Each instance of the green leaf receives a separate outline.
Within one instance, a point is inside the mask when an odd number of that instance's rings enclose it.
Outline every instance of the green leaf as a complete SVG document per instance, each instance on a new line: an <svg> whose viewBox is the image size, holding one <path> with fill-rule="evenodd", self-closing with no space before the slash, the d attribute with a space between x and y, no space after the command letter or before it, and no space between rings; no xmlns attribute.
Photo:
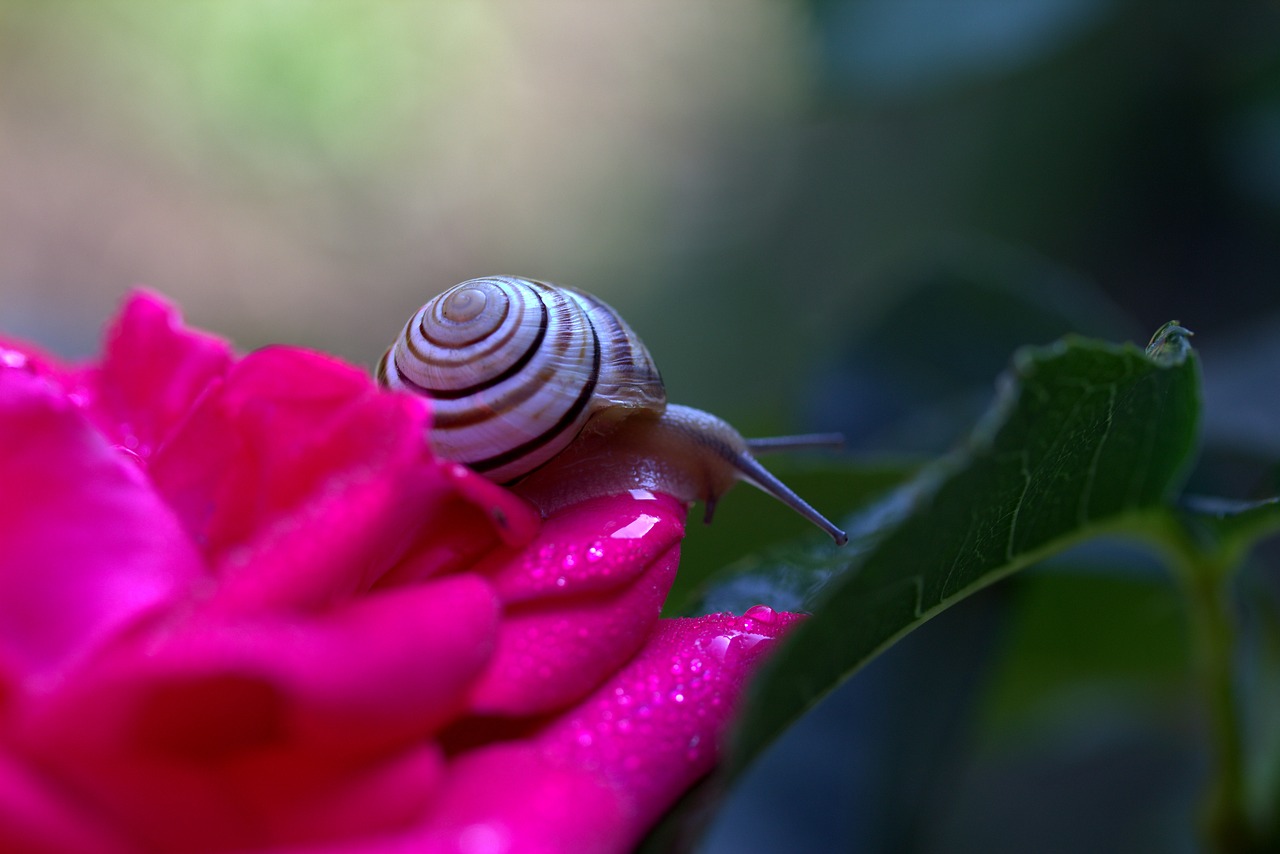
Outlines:
<svg viewBox="0 0 1280 854"><path fill-rule="evenodd" d="M999 578L1072 543L1102 531L1144 531L1146 511L1167 503L1187 469L1196 443L1200 405L1197 362L1189 350L1183 358L1154 360L1137 348L1069 338L1048 347L1020 350L1002 381L995 403L961 449L922 472L917 478L849 526L860 538L852 550L821 549L774 557L708 591L708 602L755 576L802 593L800 602L814 612L756 678L726 765L730 773L742 767L789 724L884 647L946 607Z"/></svg>

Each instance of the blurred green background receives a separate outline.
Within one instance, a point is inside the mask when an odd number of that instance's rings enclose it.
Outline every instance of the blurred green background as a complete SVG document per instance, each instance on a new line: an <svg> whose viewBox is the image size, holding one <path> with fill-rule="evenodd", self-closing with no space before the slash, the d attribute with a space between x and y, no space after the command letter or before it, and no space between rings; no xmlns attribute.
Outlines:
<svg viewBox="0 0 1280 854"><path fill-rule="evenodd" d="M755 431L874 419L823 399L876 392L876 348L856 348L905 294L942 277L1047 298L1074 311L1078 331L1141 337L1172 316L1191 326L1205 353L1254 328L1280 307L1280 70L1276 3L1082 0L863 0L852 2L370 2L279 0L65 0L55 3L0 0L0 291L3 328L79 356L94 351L98 327L128 287L141 283L178 299L193 322L229 336L245 349L284 340L371 363L414 308L451 282L504 271L581 286L615 303L656 351L675 398L714 410ZM1040 343L1065 330L1055 321L989 343L977 302L960 318L928 300L896 335L925 362L937 354L921 338L952 322L958 357L989 377L1016 343Z"/></svg>
<svg viewBox="0 0 1280 854"><path fill-rule="evenodd" d="M1139 342L1172 317L1194 330L1206 377L1206 458L1192 484L1238 498L1276 493L1280 429L1280 4L1258 0L744 0L371 2L278 0L0 0L0 329L77 358L97 351L100 327L127 288L142 283L177 300L192 323L230 337L243 349L291 341L371 365L416 306L449 284L481 274L516 273L582 287L615 304L651 346L675 400L718 412L749 433L841 429L857 457L916 457L948 448L990 399L993 380L1017 345L1045 343L1068 331ZM781 842L878 850L1188 850L1202 762L1177 603L1152 567L1104 548L1001 586L925 627L850 683L712 835L713 850L778 850ZM738 555L715 531L692 530L686 559L728 563ZM893 668L937 667L936 695L904 696ZM717 513L781 512L733 494ZM1275 595L1274 558L1245 582Z"/></svg>

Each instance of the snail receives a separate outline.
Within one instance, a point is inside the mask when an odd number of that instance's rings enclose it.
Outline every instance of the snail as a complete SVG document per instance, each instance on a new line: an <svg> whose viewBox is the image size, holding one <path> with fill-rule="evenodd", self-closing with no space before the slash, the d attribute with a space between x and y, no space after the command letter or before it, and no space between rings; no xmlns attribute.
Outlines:
<svg viewBox="0 0 1280 854"><path fill-rule="evenodd" d="M848 536L765 469L753 454L838 443L839 437L824 435L747 440L722 419L693 408L667 403L663 381L645 345L609 305L583 291L524 278L498 276L469 280L444 291L417 311L379 362L375 374L382 385L426 395L433 399L432 447L438 455L462 463L531 500L543 514L590 497L639 489L664 492L687 502L704 501L708 523L719 498L738 480L749 482L788 505L843 545Z"/></svg>

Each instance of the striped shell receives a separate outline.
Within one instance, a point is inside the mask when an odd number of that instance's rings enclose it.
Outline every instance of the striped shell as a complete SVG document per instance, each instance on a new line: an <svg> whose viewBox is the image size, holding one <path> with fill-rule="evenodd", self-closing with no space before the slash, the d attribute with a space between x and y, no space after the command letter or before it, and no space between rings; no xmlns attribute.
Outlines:
<svg viewBox="0 0 1280 854"><path fill-rule="evenodd" d="M592 416L611 406L663 412L667 401L661 378L646 348L613 309L588 293L523 278L500 276L475 279L456 285L428 302L415 314L377 366L378 381L391 388L410 390L433 398L432 444L438 455L464 463L500 484L514 481L551 459L574 439Z"/></svg>

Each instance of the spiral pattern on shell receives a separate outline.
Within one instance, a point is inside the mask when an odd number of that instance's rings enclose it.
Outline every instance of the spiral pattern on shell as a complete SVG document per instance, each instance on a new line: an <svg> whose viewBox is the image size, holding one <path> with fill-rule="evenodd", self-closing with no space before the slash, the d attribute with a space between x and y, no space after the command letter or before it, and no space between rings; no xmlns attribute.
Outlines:
<svg viewBox="0 0 1280 854"><path fill-rule="evenodd" d="M377 366L377 379L389 388L410 390L433 398L432 446L439 455L465 464L499 483L511 483L549 460L570 443L593 416L607 409L622 414L639 409L661 412L667 403L661 377L643 343L611 307L587 293L528 279L503 276L474 279L454 286L425 304L411 319Z"/></svg>

